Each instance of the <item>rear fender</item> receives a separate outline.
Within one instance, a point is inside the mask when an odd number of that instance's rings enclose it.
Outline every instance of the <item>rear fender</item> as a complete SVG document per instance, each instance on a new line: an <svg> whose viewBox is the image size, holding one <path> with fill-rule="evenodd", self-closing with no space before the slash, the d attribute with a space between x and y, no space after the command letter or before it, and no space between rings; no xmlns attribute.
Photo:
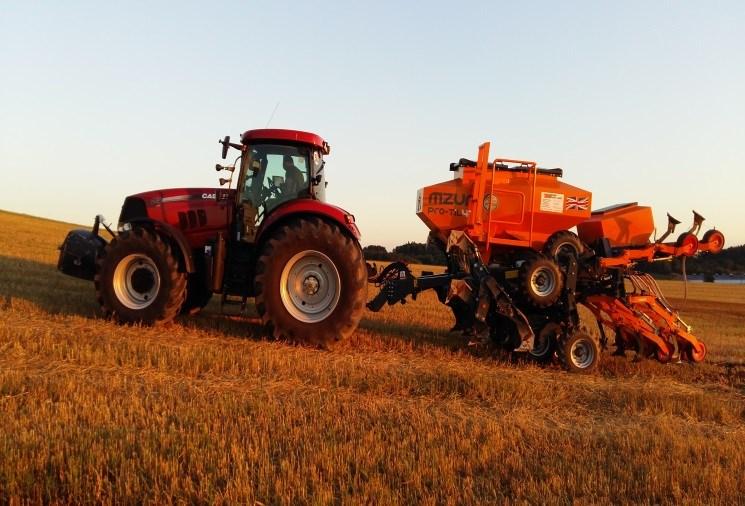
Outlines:
<svg viewBox="0 0 745 506"><path fill-rule="evenodd" d="M360 232L355 223L354 216L341 208L314 200L308 199L302 199L288 202L279 206L263 221L257 233L256 240L257 243L261 242L264 236L268 236L272 230L292 219L305 216L314 216L336 224L359 243L361 236Z"/></svg>
<svg viewBox="0 0 745 506"><path fill-rule="evenodd" d="M181 268L188 273L192 273L196 271L192 250L184 234L178 229L164 222L159 221L146 218L139 218L125 222L133 226L144 226L153 229L163 237L171 242L172 247L177 248L180 253L179 263Z"/></svg>

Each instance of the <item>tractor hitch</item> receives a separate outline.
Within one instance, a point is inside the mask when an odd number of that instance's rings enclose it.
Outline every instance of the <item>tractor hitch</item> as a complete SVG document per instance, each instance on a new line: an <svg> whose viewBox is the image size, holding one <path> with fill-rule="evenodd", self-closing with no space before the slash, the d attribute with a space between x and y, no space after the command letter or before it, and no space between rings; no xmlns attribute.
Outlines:
<svg viewBox="0 0 745 506"><path fill-rule="evenodd" d="M416 278L404 262L392 262L378 274L368 279L381 289L377 296L367 303L367 308L374 312L380 311L384 305L405 304L409 294L414 301L420 292L431 289L437 293L439 301L451 307L457 321L452 330L459 330L467 334L474 334L486 326L493 327L508 327L514 329L515 347L522 345L532 348L534 333L527 318L485 266L474 244L461 232L451 232L448 242L447 253L449 263L448 272L441 274L426 273Z"/></svg>

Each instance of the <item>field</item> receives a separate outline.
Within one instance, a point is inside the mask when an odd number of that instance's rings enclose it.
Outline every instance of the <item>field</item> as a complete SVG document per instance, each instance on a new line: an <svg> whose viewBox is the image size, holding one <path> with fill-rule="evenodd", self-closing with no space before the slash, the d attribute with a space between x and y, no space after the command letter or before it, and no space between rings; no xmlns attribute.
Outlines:
<svg viewBox="0 0 745 506"><path fill-rule="evenodd" d="M545 368L509 359L487 349L471 347L448 331L453 316L431 296L366 317L354 338L329 353L264 339L251 307L246 315L223 316L214 300L203 313L160 328L121 327L99 318L91 284L61 275L56 269L57 248L72 225L0 212L0 503L46 502L323 504L330 503L410 504L543 503L742 503L745 490L745 285L691 284L682 315L709 347L708 360L699 366L641 361L604 356L598 373L586 376L568 375L555 366ZM662 287L675 304L682 304L683 284L668 281Z"/></svg>

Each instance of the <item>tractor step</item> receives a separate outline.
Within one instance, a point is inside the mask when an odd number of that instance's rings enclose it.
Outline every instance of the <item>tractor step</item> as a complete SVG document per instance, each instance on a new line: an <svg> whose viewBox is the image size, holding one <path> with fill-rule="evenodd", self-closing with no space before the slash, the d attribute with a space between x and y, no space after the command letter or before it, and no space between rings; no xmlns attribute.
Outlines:
<svg viewBox="0 0 745 506"><path fill-rule="evenodd" d="M221 313L225 312L224 310L225 306L240 306L240 313L245 312L247 304L247 296L235 296L223 295L221 302Z"/></svg>

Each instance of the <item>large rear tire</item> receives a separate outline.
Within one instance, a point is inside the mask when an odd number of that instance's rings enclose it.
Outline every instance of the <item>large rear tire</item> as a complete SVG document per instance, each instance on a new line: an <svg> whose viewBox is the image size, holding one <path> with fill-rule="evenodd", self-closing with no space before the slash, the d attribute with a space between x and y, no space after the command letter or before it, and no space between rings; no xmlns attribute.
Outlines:
<svg viewBox="0 0 745 506"><path fill-rule="evenodd" d="M97 270L94 281L97 298L104 314L121 323L139 323L150 325L169 322L177 315L184 301L186 292L186 274L179 271L179 264L170 247L159 235L143 228L134 228L133 230L122 232L112 239L97 261Z"/></svg>
<svg viewBox="0 0 745 506"><path fill-rule="evenodd" d="M302 218L293 221L277 230L263 244L257 264L255 281L256 307L268 331L272 336L324 347L328 347L349 337L356 328L364 312L367 288L367 271L360 245L336 225L317 218Z"/></svg>

